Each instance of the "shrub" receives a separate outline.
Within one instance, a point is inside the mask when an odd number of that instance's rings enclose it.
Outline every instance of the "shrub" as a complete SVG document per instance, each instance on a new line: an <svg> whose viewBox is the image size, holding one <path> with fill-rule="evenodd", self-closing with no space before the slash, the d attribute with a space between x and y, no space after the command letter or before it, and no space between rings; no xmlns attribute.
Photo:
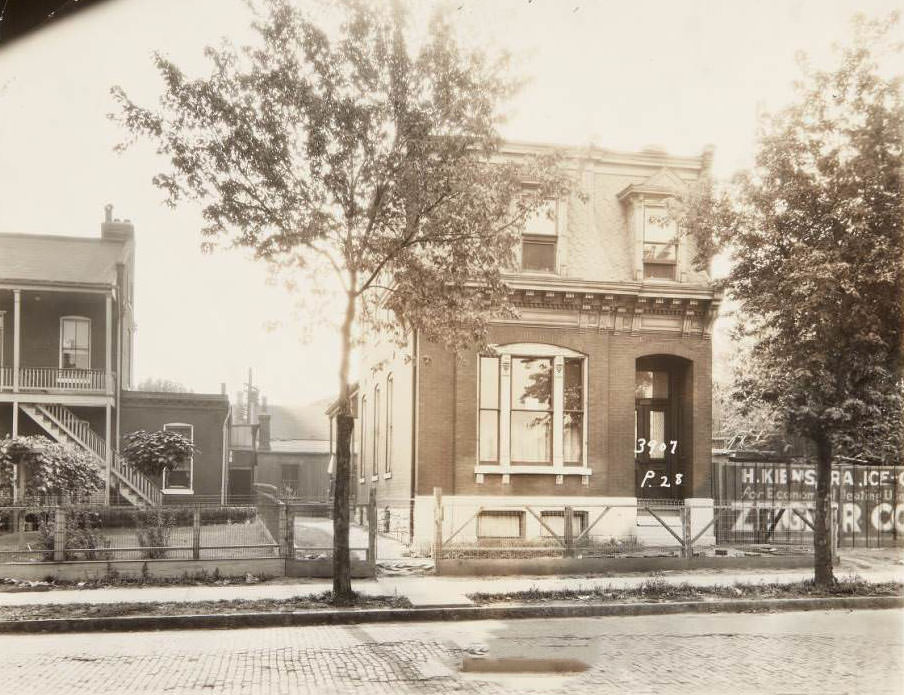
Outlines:
<svg viewBox="0 0 904 695"><path fill-rule="evenodd" d="M160 559L166 557L166 549L169 544L173 528L176 524L175 515L172 511L164 509L157 509L150 511L144 510L137 513L137 534L138 545L142 548L141 557L145 559Z"/></svg>
<svg viewBox="0 0 904 695"><path fill-rule="evenodd" d="M93 512L73 510L64 510L66 514L66 532L64 548L64 560L109 560L113 556L109 550L110 542L104 535L101 529L101 516ZM38 526L38 547L49 551L42 556L42 561L52 561L55 542L56 516L49 514L41 514Z"/></svg>

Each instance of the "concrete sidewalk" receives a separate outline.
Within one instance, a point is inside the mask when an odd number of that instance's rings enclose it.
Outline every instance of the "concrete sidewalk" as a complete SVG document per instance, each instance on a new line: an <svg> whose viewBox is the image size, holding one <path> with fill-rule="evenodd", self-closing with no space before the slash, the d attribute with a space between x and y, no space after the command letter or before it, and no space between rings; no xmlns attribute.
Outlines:
<svg viewBox="0 0 904 695"><path fill-rule="evenodd" d="M564 589L589 591L596 587L628 588L637 586L649 578L649 573L628 576L530 577L441 577L429 576L381 577L375 580L353 581L354 590L367 595L399 595L407 597L414 607L449 607L472 605L466 595L478 592L497 593L535 589L546 591ZM211 586L118 587L102 589L85 589L13 592L0 592L0 606L15 606L37 604L53 605L76 603L106 604L120 602L133 603L184 602L229 600L287 599L330 591L332 586L330 580L283 580L259 584ZM788 583L812 579L812 572L796 570L744 571L722 571L711 570L692 572L664 572L661 579L673 584L688 583L700 586L729 585L738 582L753 584L771 582ZM855 573L862 579L879 582L904 580L904 566L846 567L843 562L836 570L836 577L843 579Z"/></svg>

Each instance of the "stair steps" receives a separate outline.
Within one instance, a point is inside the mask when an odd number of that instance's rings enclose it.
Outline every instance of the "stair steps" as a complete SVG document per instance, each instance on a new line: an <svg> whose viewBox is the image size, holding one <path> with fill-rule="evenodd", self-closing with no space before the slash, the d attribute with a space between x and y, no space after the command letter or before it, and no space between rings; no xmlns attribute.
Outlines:
<svg viewBox="0 0 904 695"><path fill-rule="evenodd" d="M56 441L73 445L91 454L92 458L101 474L106 475L106 465L107 446L103 439L94 432L86 421L80 419L66 407L58 404L49 404L45 405L20 403L19 407ZM139 507L158 506L162 503L162 493L156 483L128 464L114 451L111 458L111 474L117 484L118 491L129 503Z"/></svg>

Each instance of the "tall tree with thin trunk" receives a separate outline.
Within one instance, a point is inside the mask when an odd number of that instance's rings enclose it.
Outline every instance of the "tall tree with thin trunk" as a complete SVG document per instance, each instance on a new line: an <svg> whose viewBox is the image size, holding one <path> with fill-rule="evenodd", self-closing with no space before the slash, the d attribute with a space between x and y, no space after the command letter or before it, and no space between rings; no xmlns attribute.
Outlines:
<svg viewBox="0 0 904 695"><path fill-rule="evenodd" d="M736 393L749 408L764 408L777 414L789 432L807 437L815 445L817 473L814 532L815 582L822 587L834 583L830 537L832 460L839 455L856 455L881 463L902 462L902 327L904 319L904 107L901 77L885 77L879 63L899 55L887 36L898 20L896 15L878 23L855 19L855 41L839 51L840 63L831 72L804 67L794 103L764 122L754 168L738 176L733 191L720 196L708 189L685 206L684 225L710 251L724 243L735 258L725 286L740 305L740 332L753 345L743 376L736 383Z"/></svg>
<svg viewBox="0 0 904 695"><path fill-rule="evenodd" d="M261 0L256 9L257 44L239 49L227 44L206 50L213 67L209 76L191 80L166 57L154 56L165 86L158 108L139 107L119 86L111 90L121 109L114 115L134 137L151 138L171 165L153 179L173 206L187 197L202 202L207 243L222 242L251 249L257 259L321 279L330 273L342 298L338 433L334 505L334 601L351 601L348 543L351 406L349 399L349 364L355 337L366 326L395 332L400 339L414 331L456 349L485 342L487 320L511 310L503 273L513 265L515 244L528 217L540 212L547 200L565 195L569 186L554 157L513 159L500 156L500 106L516 89L504 57L494 59L462 47L442 13L434 15L416 42L402 2L350 0L321 6L316 20L286 0Z"/></svg>

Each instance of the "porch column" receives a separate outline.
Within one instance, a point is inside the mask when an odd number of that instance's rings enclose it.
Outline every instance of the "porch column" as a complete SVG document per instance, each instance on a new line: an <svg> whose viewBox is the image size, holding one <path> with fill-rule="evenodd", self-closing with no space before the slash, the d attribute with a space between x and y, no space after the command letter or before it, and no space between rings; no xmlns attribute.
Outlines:
<svg viewBox="0 0 904 695"><path fill-rule="evenodd" d="M112 298L111 294L107 294L105 298L105 392L109 395L113 395L112 362Z"/></svg>
<svg viewBox="0 0 904 695"><path fill-rule="evenodd" d="M21 314L21 290L13 289L14 299L13 343L13 392L19 392L20 366L20 352Z"/></svg>
<svg viewBox="0 0 904 695"><path fill-rule="evenodd" d="M13 503L15 504L19 498L20 464L17 464L13 469L12 473L13 477ZM13 439L18 438L18 418L19 406L18 401L14 401L12 405L13 410L12 415L12 430L11 435ZM18 528L18 515L14 513L13 518L14 528Z"/></svg>
<svg viewBox="0 0 904 695"><path fill-rule="evenodd" d="M111 440L111 407L108 402L105 408L105 441L106 445L105 450L105 503L110 506L111 498L111 470L113 450L113 443Z"/></svg>

